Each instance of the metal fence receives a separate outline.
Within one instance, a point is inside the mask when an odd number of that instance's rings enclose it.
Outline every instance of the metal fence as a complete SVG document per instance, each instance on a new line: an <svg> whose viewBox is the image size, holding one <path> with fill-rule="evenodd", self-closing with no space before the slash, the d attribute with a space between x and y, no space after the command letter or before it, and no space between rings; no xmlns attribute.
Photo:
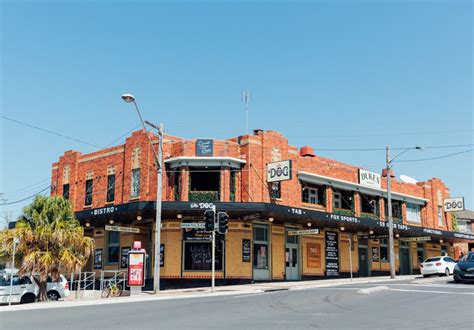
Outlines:
<svg viewBox="0 0 474 330"><path fill-rule="evenodd" d="M113 270L103 270L105 271L101 271L100 282L100 291L101 291L106 287L111 284L121 284L122 288L125 288L126 283L127 279L127 272L125 271Z"/></svg>

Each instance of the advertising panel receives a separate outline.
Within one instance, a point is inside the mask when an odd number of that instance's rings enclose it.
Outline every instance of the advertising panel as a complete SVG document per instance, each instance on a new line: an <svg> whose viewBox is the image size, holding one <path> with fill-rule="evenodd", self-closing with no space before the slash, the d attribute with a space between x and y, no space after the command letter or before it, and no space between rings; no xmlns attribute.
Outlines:
<svg viewBox="0 0 474 330"><path fill-rule="evenodd" d="M326 244L326 277L339 277L339 260L338 237L338 232L327 231L325 232Z"/></svg>
<svg viewBox="0 0 474 330"><path fill-rule="evenodd" d="M250 262L251 260L251 241L248 239L243 239L242 242L242 262Z"/></svg>
<svg viewBox="0 0 474 330"><path fill-rule="evenodd" d="M307 248L307 267L320 268L321 266L321 244L315 243L308 243L306 244Z"/></svg>
<svg viewBox="0 0 474 330"><path fill-rule="evenodd" d="M145 253L136 251L130 251L128 257L129 255L128 278L128 286L144 286L145 282Z"/></svg>

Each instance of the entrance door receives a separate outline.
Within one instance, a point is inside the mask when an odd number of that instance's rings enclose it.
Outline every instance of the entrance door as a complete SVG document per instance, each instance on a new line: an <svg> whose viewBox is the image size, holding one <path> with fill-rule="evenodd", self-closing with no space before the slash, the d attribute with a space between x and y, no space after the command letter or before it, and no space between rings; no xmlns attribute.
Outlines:
<svg viewBox="0 0 474 330"><path fill-rule="evenodd" d="M293 245L287 244L285 250L286 280L299 280L299 273L298 252L298 247L297 245Z"/></svg>
<svg viewBox="0 0 474 330"><path fill-rule="evenodd" d="M298 236L293 236L288 235L288 231L286 231L285 259L285 274L286 280L299 280L299 261Z"/></svg>
<svg viewBox="0 0 474 330"><path fill-rule="evenodd" d="M253 232L253 280L270 280L269 257L270 257L268 233L268 227L263 225L254 225Z"/></svg>
<svg viewBox="0 0 474 330"><path fill-rule="evenodd" d="M399 255L400 263L400 275L409 275L411 272L410 262L409 251L410 251L409 248L405 247L400 247L400 253L399 251L400 257Z"/></svg>
<svg viewBox="0 0 474 330"><path fill-rule="evenodd" d="M366 247L359 247L359 255L358 259L359 263L359 271L358 273L359 277L368 277L369 275L369 267L368 248Z"/></svg>

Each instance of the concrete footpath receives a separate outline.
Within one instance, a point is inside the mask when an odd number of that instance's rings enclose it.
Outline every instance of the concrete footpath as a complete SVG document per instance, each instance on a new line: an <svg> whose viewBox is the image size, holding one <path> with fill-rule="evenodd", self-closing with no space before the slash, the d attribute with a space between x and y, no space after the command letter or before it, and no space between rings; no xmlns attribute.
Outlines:
<svg viewBox="0 0 474 330"><path fill-rule="evenodd" d="M211 287L205 287L185 289L165 290L155 294L148 292L144 292L140 295L134 296L124 296L113 298L100 298L100 291L86 291L85 295L79 299L75 299L76 293L73 291L67 299L62 301L34 303L30 304L6 306L0 306L0 312L53 308L97 305L110 304L141 302L161 300L193 298L211 296L241 295L250 294L255 294L267 292L289 290L299 290L344 285L367 284L385 282L390 280L390 276L383 276L379 277L346 279L334 279L303 281L258 283L242 285L222 286L215 287L214 292L211 292ZM403 281L411 280L424 282L439 281L441 278L424 279L419 275L409 275L405 276L397 276L396 280Z"/></svg>

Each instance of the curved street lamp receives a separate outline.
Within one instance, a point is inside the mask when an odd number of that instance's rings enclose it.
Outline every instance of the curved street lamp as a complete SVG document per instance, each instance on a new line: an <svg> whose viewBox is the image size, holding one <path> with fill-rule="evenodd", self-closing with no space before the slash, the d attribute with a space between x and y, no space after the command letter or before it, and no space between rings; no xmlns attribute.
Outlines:
<svg viewBox="0 0 474 330"><path fill-rule="evenodd" d="M390 150L388 145L386 148L386 172L385 174L387 178L387 198L388 206L387 204L388 212L388 216L389 238L389 251L390 271L390 275L391 279L395 279L395 256L394 249L393 226L392 206L391 199L391 169L393 166L393 162L396 158L405 153L411 150L423 150L424 148L420 146L411 147L404 150L392 158L390 158Z"/></svg>
<svg viewBox="0 0 474 330"><path fill-rule="evenodd" d="M127 103L133 103L146 134L155 159L155 163L157 167L157 188L156 211L156 219L154 241L153 251L154 256L153 275L153 292L157 294L160 290L160 264L161 256L160 258L161 228L161 215L162 193L162 164L163 142L163 128L161 124L157 126L147 121L144 121L139 110L135 97L131 94L126 93L121 96L122 100ZM158 135L159 150L157 154L153 146L153 144L147 129L145 123L158 130Z"/></svg>

